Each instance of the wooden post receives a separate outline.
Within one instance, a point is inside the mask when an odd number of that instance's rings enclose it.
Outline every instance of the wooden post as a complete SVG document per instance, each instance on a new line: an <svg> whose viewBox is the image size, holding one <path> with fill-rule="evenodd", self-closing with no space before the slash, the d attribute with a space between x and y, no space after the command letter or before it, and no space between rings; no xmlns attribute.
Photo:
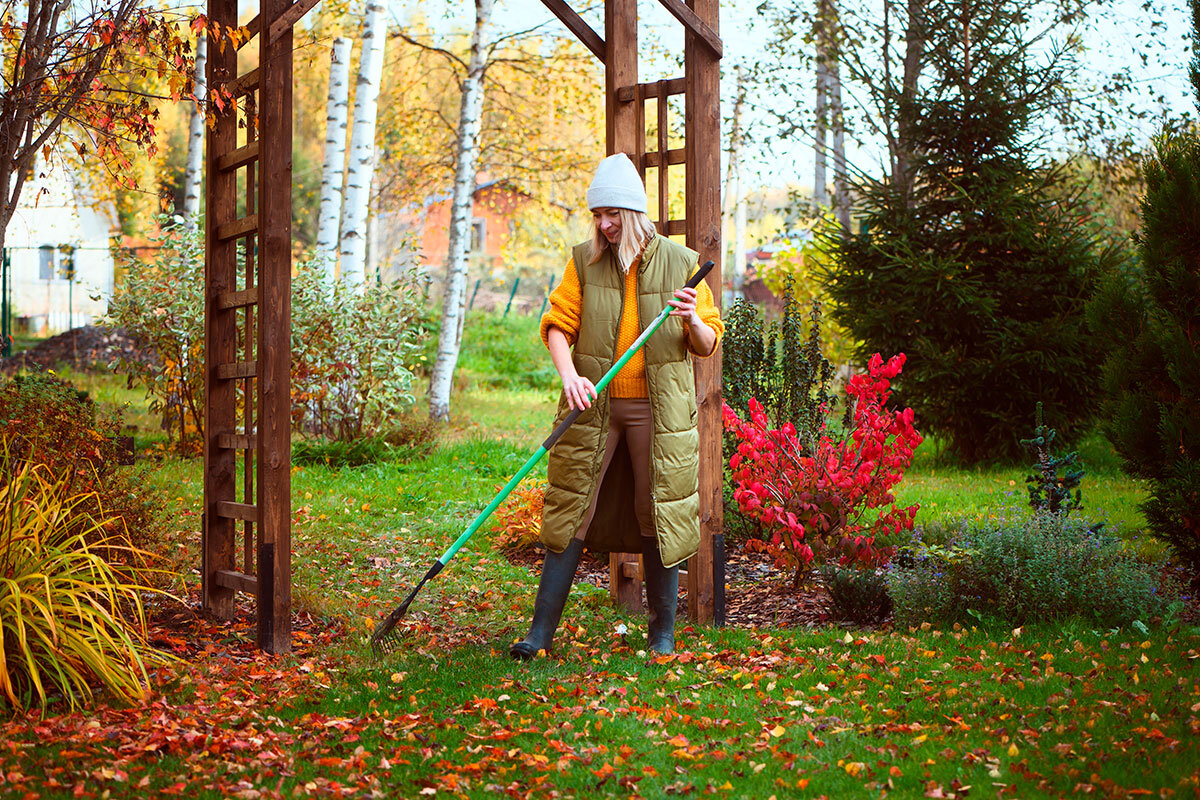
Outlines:
<svg viewBox="0 0 1200 800"><path fill-rule="evenodd" d="M291 312L292 54L293 36L290 24L276 34L275 22L290 8L290 0L263 0L260 13L259 172L259 241L258 410L257 462L258 550L258 645L271 654L290 651L290 529L291 413L290 380Z"/></svg>
<svg viewBox="0 0 1200 800"><path fill-rule="evenodd" d="M719 52L690 26L686 26L685 41L686 119L686 237L688 246L699 252L701 263L710 259L717 264L706 279L718 304L722 296L720 170ZM722 536L722 434L721 353L719 348L710 358L696 360L696 383L700 448L700 494L701 540L699 553L688 562L688 597L689 615L694 621L711 622L714 618L714 592L724 590L724 586L714 587L714 539ZM719 0L689 0L688 5L702 23L706 23L713 33L718 32Z"/></svg>
<svg viewBox="0 0 1200 800"><path fill-rule="evenodd" d="M217 513L218 503L235 501L236 451L219 445L219 436L233 432L236 422L236 383L218 378L218 366L236 361L237 310L217 306L218 296L236 289L236 242L216 236L217 226L232 221L236 214L236 172L214 168L217 158L237 147L237 113L233 108L224 113L216 111L211 90L207 102L216 119L206 138L206 188L205 367L206 379L204 442L204 500L202 522L202 603L205 613L222 620L233 618L235 589L214 582L217 571L234 572L236 520ZM237 48L212 46L207 62L207 86L222 88L236 77ZM208 7L209 19L225 28L237 27L237 0L210 0Z"/></svg>
<svg viewBox="0 0 1200 800"><path fill-rule="evenodd" d="M630 156L635 165L641 168L641 153L639 143L644 137L644 131L639 131L642 121L639 102L623 102L618 97L618 90L624 86L637 85L638 64L637 0L605 0L606 100L606 138L608 154L623 152ZM642 585L637 554L623 553L610 553L610 591L615 603L631 611L640 611L642 606ZM633 567L623 567L627 563L632 563Z"/></svg>

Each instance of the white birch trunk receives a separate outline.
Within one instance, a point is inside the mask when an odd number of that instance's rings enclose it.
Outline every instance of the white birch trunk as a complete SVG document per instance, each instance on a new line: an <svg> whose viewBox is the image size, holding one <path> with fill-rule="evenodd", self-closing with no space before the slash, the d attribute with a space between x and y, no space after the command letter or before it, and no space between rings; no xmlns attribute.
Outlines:
<svg viewBox="0 0 1200 800"><path fill-rule="evenodd" d="M814 126L815 146L813 201L818 211L829 205L829 198L827 180L827 135L829 116L829 91L830 79L828 59L829 41L827 0L817 0L817 12L814 27L814 39L816 46L816 99L814 112L815 122Z"/></svg>
<svg viewBox="0 0 1200 800"><path fill-rule="evenodd" d="M738 197L734 217L734 253L733 276L735 296L742 296L747 267L746 246L747 209L748 201L747 194L743 188Z"/></svg>
<svg viewBox="0 0 1200 800"><path fill-rule="evenodd" d="M460 113L456 135L456 162L447 264L447 277L437 355L430 380L429 397L429 413L432 420L443 421L449 420L450 392L461 343L468 277L467 253L471 236L470 224L476 178L483 100L486 36L494 0L475 0L476 18L467 73L462 82Z"/></svg>
<svg viewBox="0 0 1200 800"><path fill-rule="evenodd" d="M316 255L323 263L327 280L331 282L336 278L339 224L341 212L347 129L349 76L352 40L338 36L332 43L327 105L327 118L322 183L316 240Z"/></svg>
<svg viewBox="0 0 1200 800"><path fill-rule="evenodd" d="M357 80L353 124L341 219L340 256L341 280L348 285L361 288L364 280L367 230L366 226L375 158L375 133L386 36L385 8L381 0L368 0L364 21L362 49Z"/></svg>
<svg viewBox="0 0 1200 800"><path fill-rule="evenodd" d="M742 116L746 91L740 66L737 71L738 79L737 97L733 111L730 150L730 188L732 196L728 198L727 207L732 210L733 226L733 234L730 246L733 252L732 274L733 278L733 293L735 298L741 298L746 268L745 239L746 215L746 191L743 181L743 171L742 156L744 133L742 126ZM723 248L727 245L723 236Z"/></svg>
<svg viewBox="0 0 1200 800"><path fill-rule="evenodd" d="M836 217L844 232L849 232L851 223L848 173L845 149L845 130L839 62L840 56L835 50L834 60L831 66L831 98L830 106L833 137L832 153L834 169L834 191L833 206Z"/></svg>
<svg viewBox="0 0 1200 800"><path fill-rule="evenodd" d="M740 66L736 68L737 82L737 92L732 114L732 121L730 133L729 155L723 201L723 210L721 246L721 262L723 270L729 266L728 254L733 247L732 236L726 235L729 228L733 226L736 204L742 192L741 167L741 152L743 135L741 121L745 95L742 70ZM734 297L741 297L740 287L735 274L734 283ZM734 269L737 263L735 254Z"/></svg>
<svg viewBox="0 0 1200 800"><path fill-rule="evenodd" d="M206 69L207 37L202 31L197 38L195 52L194 87L194 101L191 106L186 164L184 179L184 194L182 212L185 228L194 229L199 215L203 176L206 87Z"/></svg>

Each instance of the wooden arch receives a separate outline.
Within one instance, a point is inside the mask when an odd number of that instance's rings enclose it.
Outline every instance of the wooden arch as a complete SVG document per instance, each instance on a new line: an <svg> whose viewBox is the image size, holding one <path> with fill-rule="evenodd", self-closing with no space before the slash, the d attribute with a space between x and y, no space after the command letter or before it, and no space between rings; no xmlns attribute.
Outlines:
<svg viewBox="0 0 1200 800"><path fill-rule="evenodd" d="M231 619L238 590L256 597L259 647L274 654L290 650L291 560L290 346L293 26L318 0L261 0L259 16L246 26L252 38L236 42L221 36L238 28L238 0L208 0L208 19L214 34L208 57L209 112L216 117L206 142L206 200L204 500L202 530L202 601L205 612L219 619ZM715 297L721 298L719 157L720 152L718 0L659 0L685 26L685 76L671 80L638 84L637 0L606 0L603 39L563 0L542 1L605 65L607 151L628 153L644 175L653 170L659 187L658 228L664 235L684 235L688 245L719 265L707 277ZM689 614L694 620L724 622L723 588L720 354L696 363L701 451L701 551L688 565ZM618 603L641 608L640 572L635 554L612 554L610 587ZM668 149L667 96L685 96L685 147ZM686 219L669 219L669 167L685 167ZM659 99L656 149L647 152L645 102ZM255 41L259 49L259 67L239 75L237 51ZM236 101L220 109L216 100L231 97ZM239 198L238 171L245 177Z"/></svg>

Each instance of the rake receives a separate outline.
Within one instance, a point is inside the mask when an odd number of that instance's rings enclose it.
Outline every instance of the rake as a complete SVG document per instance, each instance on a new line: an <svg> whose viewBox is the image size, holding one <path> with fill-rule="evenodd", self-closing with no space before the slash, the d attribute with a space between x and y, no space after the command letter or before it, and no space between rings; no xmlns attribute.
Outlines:
<svg viewBox="0 0 1200 800"><path fill-rule="evenodd" d="M394 634L398 622L404 617L417 594L426 583L437 575L477 531L496 509L557 442L583 412L581 408L570 412L492 500L433 564L400 605L393 610L381 624L371 638L371 649L378 655L390 652L397 638ZM603 391L615 376L668 317L672 307L667 304L624 353L595 385L597 396ZM714 266L713 261L706 261L686 283L687 288L695 288Z"/></svg>

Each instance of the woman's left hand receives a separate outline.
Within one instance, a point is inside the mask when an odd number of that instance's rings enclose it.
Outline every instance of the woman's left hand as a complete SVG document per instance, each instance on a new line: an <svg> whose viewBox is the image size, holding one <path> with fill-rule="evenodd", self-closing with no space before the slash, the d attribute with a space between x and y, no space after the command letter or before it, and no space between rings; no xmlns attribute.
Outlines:
<svg viewBox="0 0 1200 800"><path fill-rule="evenodd" d="M674 309L670 312L670 316L680 317L691 326L703 324L696 311L696 306L698 293L696 288L683 287L675 290L675 298L667 302Z"/></svg>

